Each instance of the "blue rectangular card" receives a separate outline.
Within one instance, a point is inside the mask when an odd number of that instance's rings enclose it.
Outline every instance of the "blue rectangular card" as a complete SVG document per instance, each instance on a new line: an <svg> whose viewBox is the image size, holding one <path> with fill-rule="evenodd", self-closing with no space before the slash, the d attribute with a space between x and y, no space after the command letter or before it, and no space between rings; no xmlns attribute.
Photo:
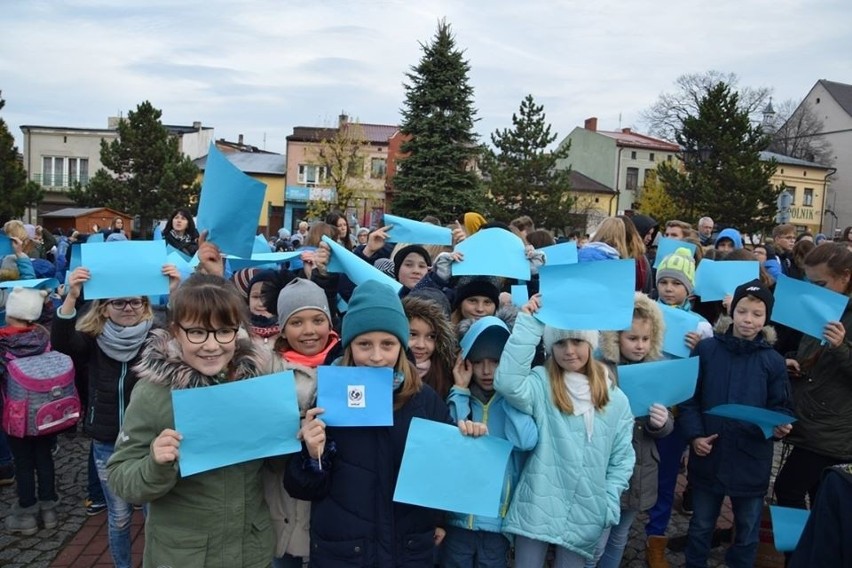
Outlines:
<svg viewBox="0 0 852 568"><path fill-rule="evenodd" d="M11 243L11 239L6 235L0 231L0 258L9 254L13 254L13 248Z"/></svg>
<svg viewBox="0 0 852 568"><path fill-rule="evenodd" d="M105 243L83 244L81 248L81 264L90 271L90 280L83 285L85 299L90 300L108 298L167 295L169 291L169 278L162 274L162 268L167 260L165 241L120 241Z"/></svg>
<svg viewBox="0 0 852 568"><path fill-rule="evenodd" d="M797 546L807 522L810 514L809 510L770 505L770 511L775 548L780 552L792 552L796 550Z"/></svg>
<svg viewBox="0 0 852 568"><path fill-rule="evenodd" d="M694 294L700 297L702 301L709 301L722 300L728 295L732 295L737 287L759 277L759 261L716 261L705 259L700 262L696 270Z"/></svg>
<svg viewBox="0 0 852 568"><path fill-rule="evenodd" d="M545 253L546 265L569 264L573 264L578 262L578 250L576 242L566 242L548 246L537 251Z"/></svg>
<svg viewBox="0 0 852 568"><path fill-rule="evenodd" d="M634 416L647 416L651 405L655 403L670 407L692 398L695 392L699 368L698 356L693 358L667 360L618 366L618 385L627 396Z"/></svg>
<svg viewBox="0 0 852 568"><path fill-rule="evenodd" d="M511 443L501 438L488 435L476 438L462 435L458 427L414 417L410 425L394 496L394 501L447 511L491 517L498 517L505 472L512 447Z"/></svg>
<svg viewBox="0 0 852 568"><path fill-rule="evenodd" d="M89 235L84 243L89 244L93 244L105 242L104 234L100 232L96 232Z"/></svg>
<svg viewBox="0 0 852 568"><path fill-rule="evenodd" d="M300 427L300 416L295 389L295 381L292 370L213 386L172 390L175 429L183 436L178 463L182 477L256 459L293 453L301 450L301 444L297 438Z"/></svg>
<svg viewBox="0 0 852 568"><path fill-rule="evenodd" d="M527 303L529 299L529 292L526 284L521 284L517 285L512 285L511 288L512 304L517 307L521 307Z"/></svg>
<svg viewBox="0 0 852 568"><path fill-rule="evenodd" d="M839 321L849 301L847 296L808 282L801 281L779 274L774 292L775 302L772 314L773 321L787 326L819 339L823 338L825 326L828 322Z"/></svg>
<svg viewBox="0 0 852 568"><path fill-rule="evenodd" d="M665 237L660 237L658 241L655 260L653 268L657 269L664 258L675 251L676 249L681 247L689 249L693 257L697 248L695 244L677 239Z"/></svg>
<svg viewBox="0 0 852 568"><path fill-rule="evenodd" d="M317 370L317 405L325 410L320 418L329 426L345 427L374 426L389 426L393 424L393 369L387 368L328 366L319 366Z"/></svg>
<svg viewBox="0 0 852 568"><path fill-rule="evenodd" d="M407 243L425 245L437 245L452 246L452 233L450 229L429 223L421 222L388 214L384 214L384 225L392 225L388 232L389 241L399 243Z"/></svg>
<svg viewBox="0 0 852 568"><path fill-rule="evenodd" d="M12 280L0 282L0 289L27 288L49 290L53 289L59 286L59 282L54 278L44 278L40 279Z"/></svg>
<svg viewBox="0 0 852 568"><path fill-rule="evenodd" d="M402 284L388 276L328 237L323 235L322 240L330 247L331 253L328 268L328 272L343 273L354 283L358 285L369 280L376 280L391 287L397 292L402 288Z"/></svg>
<svg viewBox="0 0 852 568"><path fill-rule="evenodd" d="M763 408L739 404L724 404L705 411L708 414L751 423L759 426L767 439L772 436L774 427L779 425L790 424L797 420L793 417L788 415Z"/></svg>
<svg viewBox="0 0 852 568"><path fill-rule="evenodd" d="M480 230L457 245L455 251L463 253L464 257L462 261L452 263L452 276L498 276L520 280L528 281L531 277L529 261L526 256L525 246L522 240L514 234L501 228L491 228Z"/></svg>
<svg viewBox="0 0 852 568"><path fill-rule="evenodd" d="M685 342L685 335L689 332L696 332L698 324L704 319L697 314L669 306L657 303L664 316L665 329L663 347L664 352L674 357L681 358L690 357L691 351Z"/></svg>
<svg viewBox="0 0 852 568"><path fill-rule="evenodd" d="M559 265L545 265L539 270L540 278L541 308L535 315L537 319L553 327L571 330L623 330L631 327L634 302L635 263L633 259L621 260L611 260Z"/></svg>
<svg viewBox="0 0 852 568"><path fill-rule="evenodd" d="M259 218L266 192L266 184L249 177L232 164L212 143L209 149L199 202L197 225L199 231L208 230L207 240L214 243L225 253L247 258L251 256Z"/></svg>

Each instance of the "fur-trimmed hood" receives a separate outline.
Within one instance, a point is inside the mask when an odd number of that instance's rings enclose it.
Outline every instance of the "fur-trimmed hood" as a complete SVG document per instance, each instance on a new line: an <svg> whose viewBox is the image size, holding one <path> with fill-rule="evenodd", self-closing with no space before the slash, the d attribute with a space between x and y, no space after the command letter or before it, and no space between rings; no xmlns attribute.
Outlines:
<svg viewBox="0 0 852 568"><path fill-rule="evenodd" d="M665 330L664 318L658 304L642 292L636 292L634 298L634 313L638 312L647 316L651 323L651 344L645 361L654 361L662 359L662 352ZM602 360L617 364L621 361L619 343L619 331L605 331L600 333L600 352Z"/></svg>
<svg viewBox="0 0 852 568"><path fill-rule="evenodd" d="M519 311L517 307L510 305L506 305L499 308L495 314L495 316L503 321L511 332L513 328L517 315ZM456 340L460 341L470 328L475 322L477 321L471 318L465 318L456 325Z"/></svg>
<svg viewBox="0 0 852 568"><path fill-rule="evenodd" d="M424 320L435 330L436 337L435 344L435 352L441 362L452 367L458 348L458 343L453 333L451 325L442 306L438 303L429 299L409 294L402 300L403 308L408 319L417 318Z"/></svg>
<svg viewBox="0 0 852 568"><path fill-rule="evenodd" d="M717 321L714 327L714 333L725 335L732 326L733 321L732 317L726 314L722 314ZM761 333L762 337L770 346L775 344L777 340L777 333L773 326L766 325L762 328Z"/></svg>
<svg viewBox="0 0 852 568"><path fill-rule="evenodd" d="M317 369L290 362L283 358L279 353L273 352L272 355L271 372L275 373L293 370L296 392L301 415L304 416L307 411L315 405L317 393Z"/></svg>
<svg viewBox="0 0 852 568"><path fill-rule="evenodd" d="M212 385L225 380L239 380L264 374L264 365L263 356L257 351L245 330L240 330L236 340L237 344L235 354L227 370L227 377L209 377L202 374L182 361L180 347L177 341L165 330L152 330L143 353L134 369L139 378L175 390Z"/></svg>

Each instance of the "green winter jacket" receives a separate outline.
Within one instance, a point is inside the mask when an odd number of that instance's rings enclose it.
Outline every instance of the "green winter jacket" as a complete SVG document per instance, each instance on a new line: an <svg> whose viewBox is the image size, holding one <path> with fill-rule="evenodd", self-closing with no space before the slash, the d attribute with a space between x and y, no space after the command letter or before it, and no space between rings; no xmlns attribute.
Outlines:
<svg viewBox="0 0 852 568"><path fill-rule="evenodd" d="M191 388L216 384L216 378L206 377L181 362L179 347L163 330L153 331L145 352L136 370L141 379L133 391L122 428L117 439L114 453L108 463L108 482L113 491L128 502L150 504L145 527L144 568L200 568L265 567L270 566L273 553L273 537L268 509L263 498L262 459L217 469L182 478L176 464L160 465L154 462L150 450L151 442L166 428L174 428L171 393L172 389ZM260 362L248 339L240 339L230 372L233 381L259 375Z"/></svg>

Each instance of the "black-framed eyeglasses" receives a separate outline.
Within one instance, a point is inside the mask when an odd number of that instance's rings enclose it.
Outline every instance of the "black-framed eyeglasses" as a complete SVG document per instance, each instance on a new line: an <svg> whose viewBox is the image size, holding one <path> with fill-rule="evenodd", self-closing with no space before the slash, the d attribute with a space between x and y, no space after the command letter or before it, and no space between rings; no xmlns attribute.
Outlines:
<svg viewBox="0 0 852 568"><path fill-rule="evenodd" d="M142 299L137 298L129 300L121 299L113 300L109 301L109 305L113 308L117 310L124 310L128 304L133 309L140 309L144 303Z"/></svg>
<svg viewBox="0 0 852 568"><path fill-rule="evenodd" d="M238 332L238 328L223 328L214 330L210 330L203 328L186 328L178 324L179 328L184 331L188 341L193 344L201 344L207 341L211 333L216 341L221 344L227 344L234 341Z"/></svg>

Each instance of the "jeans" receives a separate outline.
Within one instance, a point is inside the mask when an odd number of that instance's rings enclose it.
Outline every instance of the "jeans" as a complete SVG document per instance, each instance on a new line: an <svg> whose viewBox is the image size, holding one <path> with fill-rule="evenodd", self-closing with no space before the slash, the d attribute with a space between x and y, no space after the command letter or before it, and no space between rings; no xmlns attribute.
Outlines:
<svg viewBox="0 0 852 568"><path fill-rule="evenodd" d="M750 568L754 566L759 538L759 527L764 501L762 496L756 497L730 497L734 519L734 542L728 549L725 556L726 565L730 568ZM715 493L696 487L692 487L694 511L689 525L687 547L685 552L687 568L705 568L710 550L712 537L724 498L723 494Z"/></svg>
<svg viewBox="0 0 852 568"><path fill-rule="evenodd" d="M93 450L92 446L94 442L92 441L90 444L87 472L87 498L94 503L101 503L105 500L103 491L95 463Z"/></svg>
<svg viewBox="0 0 852 568"><path fill-rule="evenodd" d="M522 536L515 536L515 566L527 568L543 568L549 544L547 542L530 539ZM556 546L556 553L552 568L583 568L587 560L578 554L563 547Z"/></svg>
<svg viewBox="0 0 852 568"><path fill-rule="evenodd" d="M92 440L92 446L93 456L107 506L108 518L108 536L110 551L116 568L131 568L131 530L132 506L113 493L107 482L107 461L114 452L114 444Z"/></svg>
<svg viewBox="0 0 852 568"><path fill-rule="evenodd" d="M507 558L510 542L502 534L478 530L469 530L451 526L446 528L447 533L443 543L443 561L441 565L444 568L505 568L507 564Z"/></svg>
<svg viewBox="0 0 852 568"><path fill-rule="evenodd" d="M671 517L681 457L686 446L686 442L683 438L677 422L672 433L667 436L655 440L660 458L658 470L658 493L657 502L648 512L648 521L645 528L647 536L664 536Z"/></svg>
<svg viewBox="0 0 852 568"><path fill-rule="evenodd" d="M13 460L13 456L8 442L6 433L0 428L0 466L7 465L11 464Z"/></svg>
<svg viewBox="0 0 852 568"><path fill-rule="evenodd" d="M621 508L620 520L617 525L605 529L598 543L595 553L594 559L586 562L586 568L619 568L623 554L629 539L630 528L640 511Z"/></svg>
<svg viewBox="0 0 852 568"><path fill-rule="evenodd" d="M272 568L302 568L304 559L300 557L293 556L285 553L283 557L277 557L273 558L272 563Z"/></svg>
<svg viewBox="0 0 852 568"><path fill-rule="evenodd" d="M20 507L25 508L35 505L39 501L57 501L58 497L55 487L55 470L51 448L55 439L54 435L18 438L10 436L6 439L14 457L18 498ZM38 481L38 489L36 492L36 477Z"/></svg>

